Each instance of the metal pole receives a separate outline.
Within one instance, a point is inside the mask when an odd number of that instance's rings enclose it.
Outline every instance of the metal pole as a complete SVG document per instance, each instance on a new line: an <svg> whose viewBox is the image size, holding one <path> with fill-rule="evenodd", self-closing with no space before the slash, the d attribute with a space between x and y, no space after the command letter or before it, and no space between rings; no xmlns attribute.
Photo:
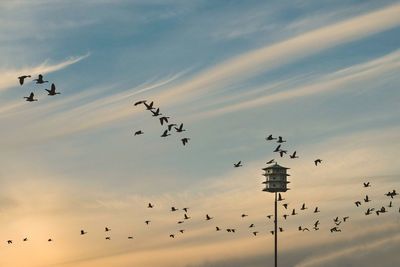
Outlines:
<svg viewBox="0 0 400 267"><path fill-rule="evenodd" d="M275 240L275 267L277 267L277 238L278 234L277 227L278 222L277 205L277 192L275 192L275 221L274 219L275 225L275 232L274 230L275 236L274 234Z"/></svg>

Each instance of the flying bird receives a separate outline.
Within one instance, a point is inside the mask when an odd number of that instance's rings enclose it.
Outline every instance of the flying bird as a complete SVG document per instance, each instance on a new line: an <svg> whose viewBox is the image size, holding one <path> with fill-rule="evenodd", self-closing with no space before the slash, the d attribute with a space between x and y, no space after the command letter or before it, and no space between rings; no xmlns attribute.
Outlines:
<svg viewBox="0 0 400 267"><path fill-rule="evenodd" d="M178 124L176 124L172 123L174 124L170 124L166 127L168 127L168 131L171 131L173 127L177 125Z"/></svg>
<svg viewBox="0 0 400 267"><path fill-rule="evenodd" d="M367 203L371 201L368 196L367 194L366 197L364 199L365 202Z"/></svg>
<svg viewBox="0 0 400 267"><path fill-rule="evenodd" d="M268 141L275 140L278 138L274 138L271 133L266 139Z"/></svg>
<svg viewBox="0 0 400 267"><path fill-rule="evenodd" d="M83 230L81 230L80 233L80 235L84 235L88 233Z"/></svg>
<svg viewBox="0 0 400 267"><path fill-rule="evenodd" d="M177 208L173 207L171 207L171 211L173 212L179 210Z"/></svg>
<svg viewBox="0 0 400 267"><path fill-rule="evenodd" d="M141 130L137 130L139 131L135 131L134 136L141 135L145 133Z"/></svg>
<svg viewBox="0 0 400 267"><path fill-rule="evenodd" d="M365 182L363 183L364 187L370 187L370 182Z"/></svg>
<svg viewBox="0 0 400 267"><path fill-rule="evenodd" d="M320 212L320 209L319 211L317 206L314 211L314 213L316 213Z"/></svg>
<svg viewBox="0 0 400 267"><path fill-rule="evenodd" d="M207 213L206 215L206 220L210 220L214 217L210 217Z"/></svg>
<svg viewBox="0 0 400 267"><path fill-rule="evenodd" d="M27 100L26 101L30 102L37 101L39 100L35 99L34 98L34 94L32 91L29 96L30 97L23 97Z"/></svg>
<svg viewBox="0 0 400 267"><path fill-rule="evenodd" d="M283 157L284 154L287 154L287 150L281 150L279 151L280 157Z"/></svg>
<svg viewBox="0 0 400 267"><path fill-rule="evenodd" d="M314 162L316 167L317 166L319 165L317 164L321 164L322 160L320 159L316 159Z"/></svg>
<svg viewBox="0 0 400 267"><path fill-rule="evenodd" d="M39 74L37 79L34 79L35 82L36 80L36 84L41 84L46 83L49 81L44 81L43 79L43 75L41 74Z"/></svg>
<svg viewBox="0 0 400 267"><path fill-rule="evenodd" d="M142 104L145 104L146 102L146 100L140 100L142 101L138 101L134 103L134 107L135 106Z"/></svg>
<svg viewBox="0 0 400 267"><path fill-rule="evenodd" d="M51 84L51 89L49 90L50 89L45 89L48 93L49 96L53 96L58 94L62 94L60 92L56 92L56 87L54 83Z"/></svg>
<svg viewBox="0 0 400 267"><path fill-rule="evenodd" d="M286 199L282 198L281 193L278 193L278 201L282 201Z"/></svg>
<svg viewBox="0 0 400 267"><path fill-rule="evenodd" d="M153 208L155 206L153 204L149 203L148 204L148 208Z"/></svg>
<svg viewBox="0 0 400 267"><path fill-rule="evenodd" d="M273 152L279 152L281 147L281 145L278 145Z"/></svg>
<svg viewBox="0 0 400 267"><path fill-rule="evenodd" d="M181 140L183 145L185 146L188 142L190 139L191 138L182 138Z"/></svg>
<svg viewBox="0 0 400 267"><path fill-rule="evenodd" d="M283 140L284 139L280 136L279 135L277 143L283 143L287 141Z"/></svg>
<svg viewBox="0 0 400 267"><path fill-rule="evenodd" d="M361 203L360 201L355 201L357 202L354 202L357 207L358 207L362 204Z"/></svg>
<svg viewBox="0 0 400 267"><path fill-rule="evenodd" d="M106 240L111 240L111 237L107 236L109 237L105 237Z"/></svg>
<svg viewBox="0 0 400 267"><path fill-rule="evenodd" d="M294 151L292 155L290 155L291 160L292 159L295 159L299 157L295 154L298 152Z"/></svg>
<svg viewBox="0 0 400 267"><path fill-rule="evenodd" d="M304 202L301 208L301 210L309 209L305 206L305 204Z"/></svg>
<svg viewBox="0 0 400 267"><path fill-rule="evenodd" d="M178 126L180 127L175 127L176 132L182 132L187 130L183 129L183 123L182 123Z"/></svg>
<svg viewBox="0 0 400 267"><path fill-rule="evenodd" d="M288 203L284 203L282 206L286 209L288 208Z"/></svg>
<svg viewBox="0 0 400 267"><path fill-rule="evenodd" d="M240 167L242 167L241 162L240 160L239 162L234 164L234 166L235 168Z"/></svg>
<svg viewBox="0 0 400 267"><path fill-rule="evenodd" d="M164 123L168 123L168 121L170 117L164 116L163 116L159 118L159 120L162 126Z"/></svg>
<svg viewBox="0 0 400 267"><path fill-rule="evenodd" d="M185 211L187 213L189 208L187 207L186 207L181 210Z"/></svg>
<svg viewBox="0 0 400 267"><path fill-rule="evenodd" d="M30 75L25 75L18 77L20 85L22 86L24 84L24 80L27 78L30 78L32 76Z"/></svg>
<svg viewBox="0 0 400 267"><path fill-rule="evenodd" d="M299 214L295 212L295 210L294 208L291 215L294 215L292 216Z"/></svg>
<svg viewBox="0 0 400 267"><path fill-rule="evenodd" d="M255 236L259 233L256 231L254 231L253 234Z"/></svg>
<svg viewBox="0 0 400 267"><path fill-rule="evenodd" d="M151 111L153 115L151 116L156 117L162 115L162 113L160 113L160 109L158 108L157 107L156 111L153 111L151 108L150 111Z"/></svg>
<svg viewBox="0 0 400 267"><path fill-rule="evenodd" d="M162 137L166 137L172 135L168 133L168 130L165 130L161 136Z"/></svg>
<svg viewBox="0 0 400 267"><path fill-rule="evenodd" d="M146 226L147 224L148 226L151 221L150 220L146 220L145 222Z"/></svg>
<svg viewBox="0 0 400 267"><path fill-rule="evenodd" d="M146 107L146 109L151 111L155 108L153 106L154 104L153 100L150 104L145 103L147 102L145 100L143 103Z"/></svg>
<svg viewBox="0 0 400 267"><path fill-rule="evenodd" d="M111 231L111 229L107 227L105 227L105 232L107 232Z"/></svg>
<svg viewBox="0 0 400 267"><path fill-rule="evenodd" d="M246 214L242 214L241 217L243 218L249 216Z"/></svg>
<svg viewBox="0 0 400 267"><path fill-rule="evenodd" d="M184 215L184 219L187 220L191 218L192 217L190 217L185 213Z"/></svg>
<svg viewBox="0 0 400 267"><path fill-rule="evenodd" d="M271 164L275 162L275 160L273 159L269 161L265 164Z"/></svg>

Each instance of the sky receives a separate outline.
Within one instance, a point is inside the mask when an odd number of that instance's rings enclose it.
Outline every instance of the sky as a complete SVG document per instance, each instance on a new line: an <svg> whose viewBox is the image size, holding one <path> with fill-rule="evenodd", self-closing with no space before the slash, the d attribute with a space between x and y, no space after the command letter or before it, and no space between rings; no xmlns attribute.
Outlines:
<svg viewBox="0 0 400 267"><path fill-rule="evenodd" d="M273 213L273 194L263 192L263 169L273 157L281 165L289 168L289 191L283 194L289 210L279 205L279 225L285 229L279 235L279 265L284 266L308 267L329 266L400 266L400 201L398 196L392 200L393 207L386 214L365 216L366 208L389 206L390 199L383 194L394 189L400 192L400 108L400 16L400 1L316 0L269 1L205 0L70 0L0 0L0 10L0 266L43 267L135 266L196 267L259 267L273 264L273 221L266 216ZM183 123L186 131L161 139L164 128L142 105L134 106L135 101L149 100L175 123ZM269 134L285 137L284 149L297 152L299 159L281 158L273 151L277 144L264 140ZM340 225L342 232L329 233L336 216L342 218L349 215L349 221ZM189 207L190 220L177 224L183 217L184 211L170 212L172 205L178 208ZM298 226L311 228L317 219L321 222L319 231L298 232ZM41 73L50 82L39 86L31 80ZM45 90L54 82L60 95L50 97ZM357 207L353 203L368 194L372 201ZM17 76L32 74L22 87L18 84ZM300 213L285 220L281 216L294 208ZM27 102L22 98L34 91L37 102ZM259 234L254 237L249 226L252 222ZM186 146L181 145L181 137L191 138ZM225 232L225 228L236 228L235 234ZM314 161L322 158L322 164L315 168ZM244 165L239 168L232 167L239 160ZM309 209L299 211L303 202ZM155 204L153 209L146 208L149 202ZM81 228L89 233L80 237ZM316 205L322 212L313 214ZM133 136L140 129L144 135ZM367 180L372 187L362 187ZM206 213L214 219L205 221ZM224 231L215 232L216 225Z"/></svg>

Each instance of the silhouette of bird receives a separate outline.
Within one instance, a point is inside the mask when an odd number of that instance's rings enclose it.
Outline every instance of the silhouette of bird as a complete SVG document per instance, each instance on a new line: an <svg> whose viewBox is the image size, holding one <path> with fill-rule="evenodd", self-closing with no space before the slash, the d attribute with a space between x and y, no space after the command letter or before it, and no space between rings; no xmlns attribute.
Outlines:
<svg viewBox="0 0 400 267"><path fill-rule="evenodd" d="M162 137L166 137L172 135L168 133L168 130L165 130L161 136Z"/></svg>
<svg viewBox="0 0 400 267"><path fill-rule="evenodd" d="M255 227L254 226L254 224L252 224L248 227L251 228Z"/></svg>
<svg viewBox="0 0 400 267"><path fill-rule="evenodd" d="M183 145L185 146L188 142L190 139L191 138L182 138L181 140Z"/></svg>
<svg viewBox="0 0 400 267"><path fill-rule="evenodd" d="M214 217L210 217L207 213L206 215L206 220L210 220Z"/></svg>
<svg viewBox="0 0 400 267"><path fill-rule="evenodd" d="M305 206L305 204L304 202L301 208L301 210L309 209Z"/></svg>
<svg viewBox="0 0 400 267"><path fill-rule="evenodd" d="M294 215L292 216L299 214L295 212L295 210L294 208L291 215Z"/></svg>
<svg viewBox="0 0 400 267"><path fill-rule="evenodd" d="M241 217L243 218L249 216L246 214L242 214Z"/></svg>
<svg viewBox="0 0 400 267"><path fill-rule="evenodd" d="M9 244L12 244L14 242L11 240L7 240L8 245Z"/></svg>
<svg viewBox="0 0 400 267"><path fill-rule="evenodd" d="M242 167L241 162L240 160L239 162L234 164L234 166L235 168L240 167Z"/></svg>
<svg viewBox="0 0 400 267"><path fill-rule="evenodd" d="M335 217L333 221L336 222L334 223L339 222L339 217L336 217L336 219Z"/></svg>
<svg viewBox="0 0 400 267"><path fill-rule="evenodd" d="M391 200L388 206L390 208L392 208L392 202Z"/></svg>
<svg viewBox="0 0 400 267"><path fill-rule="evenodd" d="M287 151L285 150L281 150L279 151L280 157L283 157L284 154L287 154Z"/></svg>
<svg viewBox="0 0 400 267"><path fill-rule="evenodd" d="M286 199L282 198L281 193L278 193L278 201L282 201Z"/></svg>
<svg viewBox="0 0 400 267"><path fill-rule="evenodd" d="M149 203L148 204L148 208L153 208L155 206L153 204Z"/></svg>
<svg viewBox="0 0 400 267"><path fill-rule="evenodd" d="M190 217L185 213L184 215L184 219L187 220L191 218L192 217Z"/></svg>
<svg viewBox="0 0 400 267"><path fill-rule="evenodd" d="M184 223L184 221L179 221L176 223L180 224Z"/></svg>
<svg viewBox="0 0 400 267"><path fill-rule="evenodd" d="M282 206L286 209L288 208L288 203L284 203Z"/></svg>
<svg viewBox="0 0 400 267"><path fill-rule="evenodd" d="M29 96L30 97L23 97L27 100L26 101L30 102L37 101L39 100L35 99L34 98L34 94L32 91Z"/></svg>
<svg viewBox="0 0 400 267"><path fill-rule="evenodd" d="M163 124L165 123L163 122L168 123L168 119L171 117L163 116L159 118L159 120L162 126Z"/></svg>
<svg viewBox="0 0 400 267"><path fill-rule="evenodd" d="M56 87L54 83L51 84L51 89L49 90L50 89L45 89L48 93L49 96L53 96L58 94L62 94L60 92L56 92Z"/></svg>
<svg viewBox="0 0 400 267"><path fill-rule="evenodd" d="M150 111L151 111L153 115L151 116L156 117L162 115L162 113L160 113L160 109L158 108L157 107L156 111L153 111L151 108Z"/></svg>
<svg viewBox="0 0 400 267"><path fill-rule="evenodd" d="M367 194L366 197L364 199L365 202L367 203L371 201L368 196Z"/></svg>
<svg viewBox="0 0 400 267"><path fill-rule="evenodd" d="M343 222L346 222L349 218L349 216L345 216L344 218L343 216Z"/></svg>
<svg viewBox="0 0 400 267"><path fill-rule="evenodd" d="M145 222L146 226L147 224L148 226L151 221L150 220L146 220Z"/></svg>
<svg viewBox="0 0 400 267"><path fill-rule="evenodd" d="M133 236L128 236L128 239L133 239Z"/></svg>
<svg viewBox="0 0 400 267"><path fill-rule="evenodd" d="M259 233L256 231L254 231L253 234L255 236Z"/></svg>
<svg viewBox="0 0 400 267"><path fill-rule="evenodd" d="M316 213L320 212L320 209L319 211L317 206L314 211L314 213Z"/></svg>
<svg viewBox="0 0 400 267"><path fill-rule="evenodd" d="M36 84L41 84L46 83L49 81L44 81L43 79L43 75L41 74L39 74L37 79L34 79L35 82L36 80Z"/></svg>
<svg viewBox="0 0 400 267"><path fill-rule="evenodd" d="M364 187L370 187L370 182L365 182L363 183Z"/></svg>
<svg viewBox="0 0 400 267"><path fill-rule="evenodd" d="M299 157L295 154L298 152L294 151L292 155L289 156L291 157L289 158L294 159Z"/></svg>
<svg viewBox="0 0 400 267"><path fill-rule="evenodd" d="M279 227L279 231L282 232L284 231L282 227Z"/></svg>
<svg viewBox="0 0 400 267"><path fill-rule="evenodd" d="M270 231L271 234L274 235L274 231Z"/></svg>
<svg viewBox="0 0 400 267"><path fill-rule="evenodd" d="M48 242L52 242L53 241L50 237L50 239L48 239Z"/></svg>
<svg viewBox="0 0 400 267"><path fill-rule="evenodd" d="M146 109L151 111L156 108L153 107L154 102L153 101L149 104L145 103L147 102L145 100L143 103L146 107Z"/></svg>
<svg viewBox="0 0 400 267"><path fill-rule="evenodd" d="M145 133L141 130L139 130L135 132L134 135L134 136L139 135L141 135Z"/></svg>
<svg viewBox="0 0 400 267"><path fill-rule="evenodd" d="M322 160L320 159L316 159L314 162L316 167L317 166L319 165L317 164L321 164Z"/></svg>
<svg viewBox="0 0 400 267"><path fill-rule="evenodd" d="M284 139L280 136L279 135L277 142L278 143L283 143L287 141L283 140Z"/></svg>
<svg viewBox="0 0 400 267"><path fill-rule="evenodd" d="M83 230L81 230L80 233L80 235L84 235L88 233Z"/></svg>
<svg viewBox="0 0 400 267"><path fill-rule="evenodd" d="M29 241L28 240L28 238L23 238L23 242Z"/></svg>
<svg viewBox="0 0 400 267"><path fill-rule="evenodd" d="M289 215L285 214L283 216L285 220L286 220Z"/></svg>
<svg viewBox="0 0 400 267"><path fill-rule="evenodd" d="M176 124L172 123L174 124L170 124L166 127L168 127L168 131L171 131L173 127L177 125L178 124Z"/></svg>
<svg viewBox="0 0 400 267"><path fill-rule="evenodd" d="M317 228L320 223L318 219L314 224L314 227Z"/></svg>
<svg viewBox="0 0 400 267"><path fill-rule="evenodd" d="M30 78L32 76L28 75L25 75L18 77L20 85L22 86L24 84L24 80L27 78Z"/></svg>
<svg viewBox="0 0 400 267"><path fill-rule="evenodd" d="M266 139L268 141L275 140L278 138L275 138L271 135L273 134L269 135Z"/></svg>
<svg viewBox="0 0 400 267"><path fill-rule="evenodd" d="M172 238L175 238L175 235L173 234L168 235Z"/></svg>
<svg viewBox="0 0 400 267"><path fill-rule="evenodd" d="M187 213L189 208L187 207L186 207L181 210L185 211Z"/></svg>
<svg viewBox="0 0 400 267"><path fill-rule="evenodd" d="M175 127L176 132L182 132L187 130L183 129L183 123L182 123L178 126L180 127Z"/></svg>
<svg viewBox="0 0 400 267"><path fill-rule="evenodd" d="M273 152L280 152L281 145L278 145Z"/></svg>
<svg viewBox="0 0 400 267"><path fill-rule="evenodd" d="M111 237L108 236L104 238L107 240L111 240Z"/></svg>
<svg viewBox="0 0 400 267"><path fill-rule="evenodd" d="M271 164L275 162L275 160L273 159L269 161L265 164Z"/></svg>
<svg viewBox="0 0 400 267"><path fill-rule="evenodd" d="M273 215L267 215L267 218L270 219L271 219Z"/></svg>
<svg viewBox="0 0 400 267"><path fill-rule="evenodd" d="M177 208L173 207L171 207L171 211L173 212L179 210Z"/></svg>
<svg viewBox="0 0 400 267"><path fill-rule="evenodd" d="M135 106L142 104L145 104L147 100L140 100L142 101L138 101L134 103L134 107Z"/></svg>
<svg viewBox="0 0 400 267"><path fill-rule="evenodd" d="M370 215L373 210L372 211L369 207L365 213L365 215Z"/></svg>
<svg viewBox="0 0 400 267"><path fill-rule="evenodd" d="M216 230L217 231L221 231L221 230L217 225Z"/></svg>
<svg viewBox="0 0 400 267"><path fill-rule="evenodd" d="M178 231L183 234L184 233L184 229L182 229L180 230Z"/></svg>
<svg viewBox="0 0 400 267"><path fill-rule="evenodd" d="M107 232L111 231L111 229L107 227L105 227L105 232Z"/></svg>
<svg viewBox="0 0 400 267"><path fill-rule="evenodd" d="M362 204L361 203L360 201L355 201L357 202L354 202L357 207L358 207Z"/></svg>

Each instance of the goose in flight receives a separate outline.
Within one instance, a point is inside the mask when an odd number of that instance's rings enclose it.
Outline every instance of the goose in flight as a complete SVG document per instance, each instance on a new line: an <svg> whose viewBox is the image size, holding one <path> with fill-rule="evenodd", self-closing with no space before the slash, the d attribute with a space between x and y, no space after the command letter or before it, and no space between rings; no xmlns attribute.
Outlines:
<svg viewBox="0 0 400 267"><path fill-rule="evenodd" d="M286 220L289 215L285 214L283 216L285 220Z"/></svg>
<svg viewBox="0 0 400 267"><path fill-rule="evenodd" d="M25 237L24 239L23 237L23 242L29 241L27 240L29 239Z"/></svg>
<svg viewBox="0 0 400 267"><path fill-rule="evenodd" d="M139 131L135 131L134 136L141 135L145 133L141 130L137 130Z"/></svg>
<svg viewBox="0 0 400 267"><path fill-rule="evenodd" d="M18 77L20 85L22 86L24 84L24 80L27 78L30 78L32 76L30 75L23 75Z"/></svg>
<svg viewBox="0 0 400 267"><path fill-rule="evenodd" d="M178 221L177 224L181 224L185 222L183 221Z"/></svg>
<svg viewBox="0 0 400 267"><path fill-rule="evenodd" d="M221 231L221 230L217 225L216 227L216 231Z"/></svg>
<svg viewBox="0 0 400 267"><path fill-rule="evenodd" d="M52 242L53 241L50 237L48 240L48 242Z"/></svg>
<svg viewBox="0 0 400 267"><path fill-rule="evenodd" d="M315 166L319 166L317 165L322 163L322 160L320 159L316 159L314 162Z"/></svg>
<svg viewBox="0 0 400 267"><path fill-rule="evenodd" d="M297 151L294 151L292 155L290 155L290 158L293 159L295 159L299 157L296 155Z"/></svg>
<svg viewBox="0 0 400 267"><path fill-rule="evenodd" d="M280 152L281 145L278 145L273 152Z"/></svg>
<svg viewBox="0 0 400 267"><path fill-rule="evenodd" d="M43 79L43 75L41 74L39 74L37 79L34 79L35 82L36 80L36 84L41 84L46 83L49 81L44 81Z"/></svg>
<svg viewBox="0 0 400 267"><path fill-rule="evenodd" d="M150 104L146 104L148 103L145 101L143 103L146 107L146 109L151 111L155 108L153 106L154 104L153 100Z"/></svg>
<svg viewBox="0 0 400 267"><path fill-rule="evenodd" d="M368 208L366 212L365 211L365 215L370 215L373 210L369 208Z"/></svg>
<svg viewBox="0 0 400 267"><path fill-rule="evenodd" d="M142 101L138 101L134 103L134 107L135 106L142 104L145 104L146 102L146 100L140 100Z"/></svg>
<svg viewBox="0 0 400 267"><path fill-rule="evenodd" d="M318 219L314 224L314 228L317 228L320 223Z"/></svg>
<svg viewBox="0 0 400 267"><path fill-rule="evenodd" d="M241 214L242 219L243 218L249 216L246 214Z"/></svg>
<svg viewBox="0 0 400 267"><path fill-rule="evenodd" d="M178 210L177 208L173 207L171 207L171 211L174 212Z"/></svg>
<svg viewBox="0 0 400 267"><path fill-rule="evenodd" d="M184 215L184 219L187 220L191 218L192 217L190 217L185 213Z"/></svg>
<svg viewBox="0 0 400 267"><path fill-rule="evenodd" d="M279 135L277 143L283 143L287 141L283 140L284 139L280 136Z"/></svg>
<svg viewBox="0 0 400 267"><path fill-rule="evenodd" d="M150 220L146 220L145 222L146 226L147 224L148 226L151 221Z"/></svg>
<svg viewBox="0 0 400 267"><path fill-rule="evenodd" d="M254 224L253 223L248 227L250 228L254 228Z"/></svg>
<svg viewBox="0 0 400 267"><path fill-rule="evenodd" d="M190 139L191 138L182 138L181 140L183 145L185 146L188 142Z"/></svg>
<svg viewBox="0 0 400 267"><path fill-rule="evenodd" d="M186 207L181 210L185 211L187 213L189 208L187 207Z"/></svg>
<svg viewBox="0 0 400 267"><path fill-rule="evenodd" d="M239 162L234 164L234 166L235 168L242 167L241 162L240 160Z"/></svg>
<svg viewBox="0 0 400 267"><path fill-rule="evenodd" d="M282 206L286 209L288 208L288 203L284 203Z"/></svg>
<svg viewBox="0 0 400 267"><path fill-rule="evenodd" d="M84 235L88 233L83 230L81 230L80 233L80 235Z"/></svg>
<svg viewBox="0 0 400 267"><path fill-rule="evenodd" d="M301 209L301 210L305 210L308 209L305 205L305 203L303 203Z"/></svg>
<svg viewBox="0 0 400 267"><path fill-rule="evenodd" d="M281 150L279 151L280 157L283 157L284 154L287 154L287 150Z"/></svg>
<svg viewBox="0 0 400 267"><path fill-rule="evenodd" d="M111 237L107 236L106 238L105 236L105 240L111 240Z"/></svg>
<svg viewBox="0 0 400 267"><path fill-rule="evenodd" d="M133 239L133 236L128 236L128 239Z"/></svg>
<svg viewBox="0 0 400 267"><path fill-rule="evenodd" d="M105 232L107 232L111 231L111 229L107 227L105 227Z"/></svg>
<svg viewBox="0 0 400 267"><path fill-rule="evenodd" d="M366 189L366 187L371 187L370 182L364 182L363 185Z"/></svg>
<svg viewBox="0 0 400 267"><path fill-rule="evenodd" d="M206 220L210 220L214 218L212 217L210 217L207 213L206 216Z"/></svg>
<svg viewBox="0 0 400 267"><path fill-rule="evenodd" d="M366 197L364 199L365 202L367 203L371 201L368 196L367 194Z"/></svg>
<svg viewBox="0 0 400 267"><path fill-rule="evenodd" d="M264 138L268 141L276 140L278 138L274 138L271 133L267 138Z"/></svg>
<svg viewBox="0 0 400 267"><path fill-rule="evenodd" d="M273 215L267 215L267 218L270 219L271 219Z"/></svg>
<svg viewBox="0 0 400 267"><path fill-rule="evenodd" d="M164 116L163 116L159 118L160 124L163 125L164 123L168 123L168 121L170 117Z"/></svg>
<svg viewBox="0 0 400 267"><path fill-rule="evenodd" d="M11 240L7 240L8 245L9 244L12 244L14 242Z"/></svg>
<svg viewBox="0 0 400 267"><path fill-rule="evenodd" d="M298 214L298 212L297 214L294 208L291 215L293 216Z"/></svg>
<svg viewBox="0 0 400 267"><path fill-rule="evenodd" d="M169 237L174 238L175 238L175 235L174 234L170 234Z"/></svg>
<svg viewBox="0 0 400 267"><path fill-rule="evenodd" d="M60 92L56 92L56 87L54 83L51 84L51 89L49 90L50 89L45 89L48 93L49 96L53 96L58 94L62 94Z"/></svg>
<svg viewBox="0 0 400 267"><path fill-rule="evenodd" d="M362 204L361 203L360 201L355 201L357 202L354 202L357 207L358 207Z"/></svg>
<svg viewBox="0 0 400 267"><path fill-rule="evenodd" d="M275 160L273 159L269 161L265 164L271 164L275 162Z"/></svg>
<svg viewBox="0 0 400 267"><path fill-rule="evenodd" d="M149 203L148 204L148 208L153 208L155 206L153 204Z"/></svg>
<svg viewBox="0 0 400 267"><path fill-rule="evenodd" d="M26 101L30 102L37 101L39 100L35 99L34 98L34 94L32 91L29 96L30 97L23 97L27 100Z"/></svg>
<svg viewBox="0 0 400 267"><path fill-rule="evenodd" d="M320 212L320 209L319 211L317 206L314 211L314 213L316 213Z"/></svg>
<svg viewBox="0 0 400 267"><path fill-rule="evenodd" d="M286 199L282 198L281 193L278 193L278 201L282 201Z"/></svg>
<svg viewBox="0 0 400 267"><path fill-rule="evenodd" d="M168 127L168 131L171 131L174 126L177 126L177 124L176 124L172 123L174 124L170 124L166 127Z"/></svg>
<svg viewBox="0 0 400 267"><path fill-rule="evenodd" d="M157 107L156 111L150 110L151 111L153 115L151 116L156 117L162 115L162 113L160 113L160 109L158 108Z"/></svg>
<svg viewBox="0 0 400 267"><path fill-rule="evenodd" d="M161 136L162 137L166 137L172 135L168 133L168 130L165 130Z"/></svg>
<svg viewBox="0 0 400 267"><path fill-rule="evenodd" d="M175 127L176 132L182 132L187 130L183 129L183 123L182 123L178 126L180 127Z"/></svg>
<svg viewBox="0 0 400 267"><path fill-rule="evenodd" d="M349 218L349 216L345 216L344 218L343 216L343 222L346 222Z"/></svg>

